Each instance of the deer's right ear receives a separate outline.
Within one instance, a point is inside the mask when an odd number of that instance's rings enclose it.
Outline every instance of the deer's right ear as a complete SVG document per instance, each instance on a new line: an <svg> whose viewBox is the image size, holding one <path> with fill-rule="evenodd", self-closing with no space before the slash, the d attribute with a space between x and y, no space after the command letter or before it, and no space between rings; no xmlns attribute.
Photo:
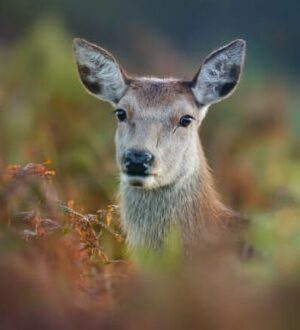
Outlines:
<svg viewBox="0 0 300 330"><path fill-rule="evenodd" d="M80 78L83 84L91 94L99 98L110 102L116 104L120 99L126 90L127 88L127 78L125 73L112 55L105 50L98 46L88 42L85 40L76 38L73 42L73 49Z"/></svg>

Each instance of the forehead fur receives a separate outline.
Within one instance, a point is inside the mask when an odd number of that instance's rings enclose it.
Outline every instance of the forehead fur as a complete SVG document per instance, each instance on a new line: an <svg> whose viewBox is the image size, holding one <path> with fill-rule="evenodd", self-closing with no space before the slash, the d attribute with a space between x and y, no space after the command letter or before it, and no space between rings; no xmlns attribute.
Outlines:
<svg viewBox="0 0 300 330"><path fill-rule="evenodd" d="M174 79L145 78L138 78L130 81L128 89L126 94L134 95L139 104L144 107L154 107L158 105L162 105L169 104L183 97L195 105L195 101L192 92L190 88L190 82Z"/></svg>

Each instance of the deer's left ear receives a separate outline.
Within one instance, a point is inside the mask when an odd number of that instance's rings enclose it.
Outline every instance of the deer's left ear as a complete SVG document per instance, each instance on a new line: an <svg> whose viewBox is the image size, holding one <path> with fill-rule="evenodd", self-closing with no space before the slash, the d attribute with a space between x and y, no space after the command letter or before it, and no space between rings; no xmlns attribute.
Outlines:
<svg viewBox="0 0 300 330"><path fill-rule="evenodd" d="M201 105L209 105L217 102L229 96L233 92L239 81L243 66L244 61L246 44L244 40L238 39L210 54L205 60L192 82L192 91L197 101Z"/></svg>

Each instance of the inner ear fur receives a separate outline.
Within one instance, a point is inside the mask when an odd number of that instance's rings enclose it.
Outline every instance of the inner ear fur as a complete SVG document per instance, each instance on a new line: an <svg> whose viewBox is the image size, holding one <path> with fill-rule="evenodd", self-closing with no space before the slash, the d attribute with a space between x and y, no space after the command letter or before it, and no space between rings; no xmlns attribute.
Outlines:
<svg viewBox="0 0 300 330"><path fill-rule="evenodd" d="M202 105L209 105L218 102L232 94L236 87L240 79L245 57L245 49L246 45L244 40L238 39L211 53L204 61L191 83L193 93L198 103Z"/></svg>
<svg viewBox="0 0 300 330"><path fill-rule="evenodd" d="M99 98L110 102L114 104L118 102L127 89L128 81L129 79L125 71L118 63L114 57L106 50L83 39L76 38L73 42L73 49L78 71L81 81L89 93Z"/></svg>

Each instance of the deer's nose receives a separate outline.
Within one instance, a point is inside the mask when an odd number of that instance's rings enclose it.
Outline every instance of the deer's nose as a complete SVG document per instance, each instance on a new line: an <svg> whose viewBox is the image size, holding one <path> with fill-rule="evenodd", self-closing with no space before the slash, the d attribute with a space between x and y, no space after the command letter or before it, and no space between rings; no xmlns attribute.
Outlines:
<svg viewBox="0 0 300 330"><path fill-rule="evenodd" d="M124 154L124 164L128 175L146 175L146 171L149 169L153 162L154 158L154 156L149 152L144 150L128 149Z"/></svg>

